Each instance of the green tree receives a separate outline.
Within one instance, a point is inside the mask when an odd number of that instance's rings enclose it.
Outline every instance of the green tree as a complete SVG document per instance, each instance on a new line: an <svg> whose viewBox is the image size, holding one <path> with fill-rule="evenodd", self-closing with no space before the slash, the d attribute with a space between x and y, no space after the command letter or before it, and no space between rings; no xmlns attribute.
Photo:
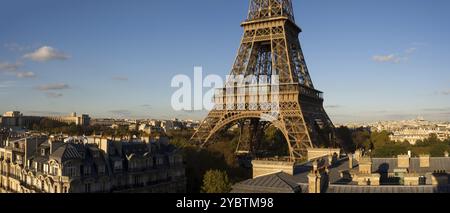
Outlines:
<svg viewBox="0 0 450 213"><path fill-rule="evenodd" d="M394 158L398 156L398 155L405 154L407 153L409 149L409 145L407 144L402 143L400 144L389 144L379 147L375 148L375 149L373 153L373 157L385 157L389 158L394 157Z"/></svg>
<svg viewBox="0 0 450 213"><path fill-rule="evenodd" d="M352 133L348 127L346 127L342 126L336 129L336 135L337 141L347 153L353 153L356 149L356 145L352 137Z"/></svg>
<svg viewBox="0 0 450 213"><path fill-rule="evenodd" d="M372 132L370 138L371 136L371 142L373 145L375 149L379 147L382 147L386 145L391 145L395 143L391 142L390 137L389 138L390 133L386 131L381 131L383 132Z"/></svg>
<svg viewBox="0 0 450 213"><path fill-rule="evenodd" d="M287 154L288 152L288 148L286 140L283 134L280 130L275 127L271 126L264 131L264 136L259 148L259 150L262 150L267 151L271 153L275 156L283 156Z"/></svg>
<svg viewBox="0 0 450 213"><path fill-rule="evenodd" d="M204 176L203 181L203 185L201 189L203 193L227 193L231 191L231 184L229 181L227 173L223 171L217 170L208 170Z"/></svg>
<svg viewBox="0 0 450 213"><path fill-rule="evenodd" d="M436 144L431 146L430 149L430 155L434 157L444 157L444 153L447 151L448 152L450 150L448 145L444 143L439 143L441 144Z"/></svg>
<svg viewBox="0 0 450 213"><path fill-rule="evenodd" d="M367 130L359 129L357 130L355 130L352 134L352 139L357 148L360 148L371 149L371 135Z"/></svg>

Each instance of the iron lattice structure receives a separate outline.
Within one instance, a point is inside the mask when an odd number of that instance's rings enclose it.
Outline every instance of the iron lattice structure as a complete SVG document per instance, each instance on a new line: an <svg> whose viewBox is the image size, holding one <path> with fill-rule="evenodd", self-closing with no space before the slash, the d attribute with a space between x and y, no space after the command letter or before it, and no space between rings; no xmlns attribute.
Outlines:
<svg viewBox="0 0 450 213"><path fill-rule="evenodd" d="M326 113L323 106L323 93L315 89L308 71L298 37L301 30L295 23L292 4L291 0L250 0L250 6L247 19L242 24L244 32L234 65L231 72L231 76L242 75L267 76L278 75L279 86L277 94L269 93L266 99L272 105L271 98L277 95L277 116L273 117L270 124L281 130L288 144L290 159L294 161L303 158L308 148L326 147L335 146L334 125ZM226 95L228 94L215 95L215 107L201 124L191 140L203 144L213 141L215 136L219 131L236 123L241 127L249 127L251 135L247 140L251 145L247 146L250 152L254 152L258 146L256 144L263 134L268 125L264 116L273 115L271 111L266 109L263 103L254 104L249 100L262 99L248 94L244 96L238 94ZM230 99L235 100L238 106L232 106L228 105Z"/></svg>

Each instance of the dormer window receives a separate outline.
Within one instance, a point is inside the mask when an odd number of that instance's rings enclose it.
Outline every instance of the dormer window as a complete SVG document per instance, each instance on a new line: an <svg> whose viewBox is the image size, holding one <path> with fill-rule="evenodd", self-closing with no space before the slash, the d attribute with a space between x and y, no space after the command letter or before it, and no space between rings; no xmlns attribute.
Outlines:
<svg viewBox="0 0 450 213"><path fill-rule="evenodd" d="M57 164L55 164L51 166L50 169L50 174L54 176L57 176L58 175L58 171L59 167Z"/></svg>
<svg viewBox="0 0 450 213"><path fill-rule="evenodd" d="M163 165L164 163L164 159L162 158L157 158L157 165Z"/></svg>
<svg viewBox="0 0 450 213"><path fill-rule="evenodd" d="M91 167L90 166L86 166L85 168L84 166L84 175L86 176L90 176L91 174Z"/></svg>
<svg viewBox="0 0 450 213"><path fill-rule="evenodd" d="M99 158L100 156L99 157L99 152L97 151L94 151L93 154L92 152L93 158Z"/></svg>
<svg viewBox="0 0 450 213"><path fill-rule="evenodd" d="M45 149L41 149L41 156L45 156L46 154L46 150Z"/></svg>
<svg viewBox="0 0 450 213"><path fill-rule="evenodd" d="M98 171L100 175L104 175L105 173L105 166L99 166L98 169Z"/></svg>
<svg viewBox="0 0 450 213"><path fill-rule="evenodd" d="M44 170L44 174L48 174L49 172L49 165L48 164L44 164L43 166Z"/></svg>
<svg viewBox="0 0 450 213"><path fill-rule="evenodd" d="M115 171L119 171L122 170L122 162L120 161L115 161L114 164L114 169Z"/></svg>

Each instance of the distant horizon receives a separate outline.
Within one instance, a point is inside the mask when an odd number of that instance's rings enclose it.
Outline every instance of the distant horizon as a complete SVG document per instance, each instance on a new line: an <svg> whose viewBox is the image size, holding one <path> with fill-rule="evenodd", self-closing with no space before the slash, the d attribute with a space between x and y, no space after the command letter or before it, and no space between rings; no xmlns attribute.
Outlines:
<svg viewBox="0 0 450 213"><path fill-rule="evenodd" d="M187 120L198 121L202 121L206 115L198 118L180 117L175 116L169 117L171 116L165 116L168 118L159 118L155 116L130 117L121 117L95 116L95 114L91 114L88 112L74 112L78 115L87 114L93 119L109 119L132 120L172 120L177 119L185 121ZM402 119L380 120L366 120L356 121L358 120L350 121L332 121L335 125L350 124L359 124L379 122L402 121L407 121L416 120L421 116L425 121L450 123L450 120L428 119L427 117L420 115L417 116ZM50 116L70 116L72 112L55 112L51 113L41 112L31 112L16 110L1 111L0 118L5 112L18 111L25 116L43 116L41 117Z"/></svg>

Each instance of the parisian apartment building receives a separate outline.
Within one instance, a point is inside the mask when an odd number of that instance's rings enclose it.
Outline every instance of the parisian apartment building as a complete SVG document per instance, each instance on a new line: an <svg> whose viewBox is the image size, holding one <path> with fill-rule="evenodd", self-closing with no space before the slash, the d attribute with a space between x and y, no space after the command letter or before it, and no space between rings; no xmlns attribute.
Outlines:
<svg viewBox="0 0 450 213"><path fill-rule="evenodd" d="M114 192L129 193L182 193L186 191L185 169L182 156L176 149L168 144L160 143L147 143L139 141L120 141L98 137L74 137L35 135L21 136L4 138L0 145L0 192L9 193L109 193Z"/></svg>

